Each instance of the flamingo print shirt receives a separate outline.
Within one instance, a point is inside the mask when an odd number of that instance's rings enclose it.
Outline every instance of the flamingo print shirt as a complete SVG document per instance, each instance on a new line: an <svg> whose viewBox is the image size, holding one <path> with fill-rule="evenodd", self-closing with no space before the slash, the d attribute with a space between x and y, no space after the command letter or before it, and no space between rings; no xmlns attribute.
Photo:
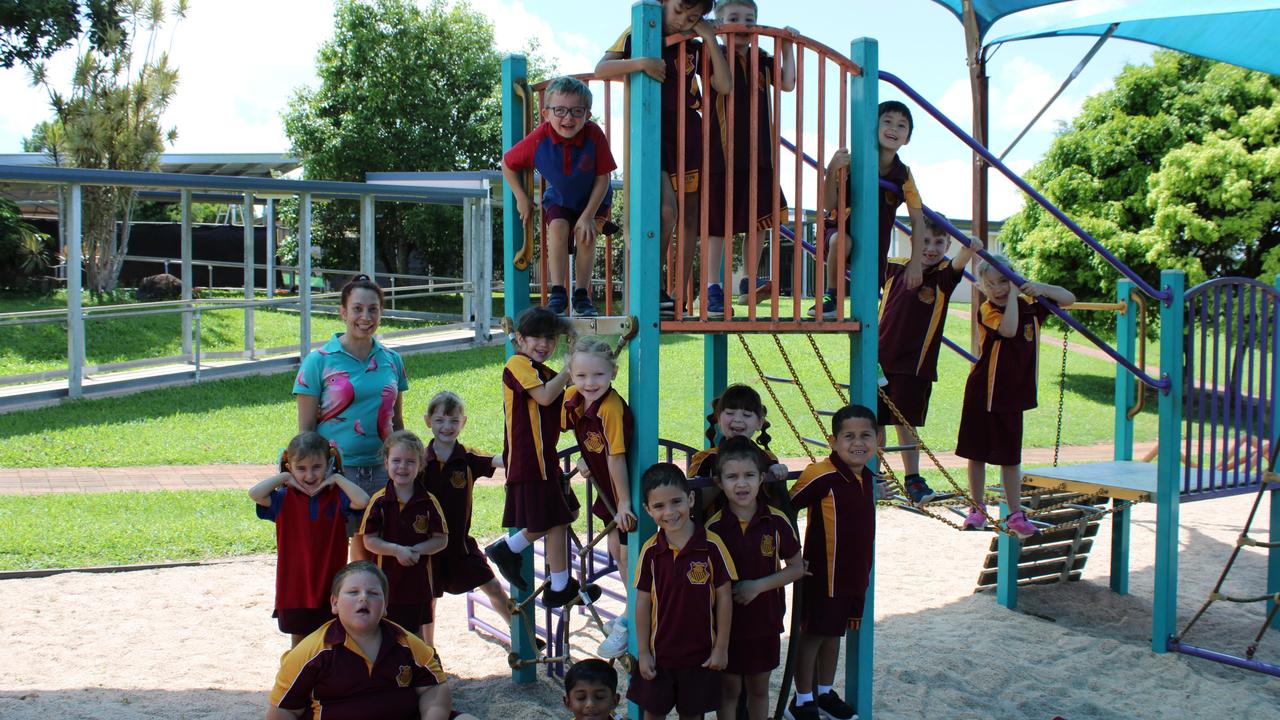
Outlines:
<svg viewBox="0 0 1280 720"><path fill-rule="evenodd" d="M344 350L340 342L340 333L335 333L327 343L304 358L294 384L293 394L319 397L317 431L324 437L336 443L346 466L372 466L381 464L380 451L385 437L391 433L394 408L398 395L409 388L403 362L398 353L380 344L375 337L369 357L360 361Z"/></svg>

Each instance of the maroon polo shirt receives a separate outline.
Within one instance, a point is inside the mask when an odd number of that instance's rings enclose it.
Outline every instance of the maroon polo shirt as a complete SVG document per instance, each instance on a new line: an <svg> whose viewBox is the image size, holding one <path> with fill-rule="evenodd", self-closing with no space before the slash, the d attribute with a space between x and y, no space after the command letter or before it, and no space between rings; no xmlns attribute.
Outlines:
<svg viewBox="0 0 1280 720"><path fill-rule="evenodd" d="M617 500L610 474L608 460L610 456L626 455L626 440L632 432L633 419L627 403L613 387L590 405L575 387L567 391L563 409L562 430L573 430L582 457L586 463L600 492L616 510ZM608 514L602 500L598 498L592 511L600 518Z"/></svg>
<svg viewBox="0 0 1280 720"><path fill-rule="evenodd" d="M734 562L740 580L754 580L770 576L782 569L785 560L794 557L801 549L796 533L786 515L767 503L758 501L756 513L745 524L729 510L716 513L707 522L708 530L721 538ZM744 605L735 603L731 631L734 636L752 637L777 634L783 631L783 619L785 612L785 601L783 589L777 588L759 594L751 603Z"/></svg>
<svg viewBox="0 0 1280 720"><path fill-rule="evenodd" d="M826 586L828 597L846 597L864 595L874 553L875 522L874 479L869 469L864 467L859 478L834 452L828 458L808 466L791 489L791 499L796 508L807 508L807 524L804 545L804 556L814 582Z"/></svg>
<svg viewBox="0 0 1280 720"><path fill-rule="evenodd" d="M469 450L457 442L448 458L441 458L435 454L434 443L429 443L427 450L425 465L419 480L437 501L442 511L444 526L448 529L449 543L444 552L465 552L471 525L474 481L478 477L489 477L493 475L492 457Z"/></svg>
<svg viewBox="0 0 1280 720"><path fill-rule="evenodd" d="M503 374L504 410L506 420L503 455L506 480L508 485L559 478L556 444L559 436L563 396L546 406L538 404L527 391L545 384L557 374L546 366L521 353L516 353L508 359Z"/></svg>
<svg viewBox="0 0 1280 720"><path fill-rule="evenodd" d="M361 523L360 534L377 536L385 541L401 545L410 546L426 541L435 533L447 533L443 512L437 500L420 483L415 482L415 491L410 500L402 505L397 498L393 481L388 481L387 486L373 495ZM389 586L388 603L397 604L429 602L433 597L431 583L431 557L425 556L412 566L403 566L394 556L378 554L375 561L387 576Z"/></svg>
<svg viewBox="0 0 1280 720"><path fill-rule="evenodd" d="M675 132L674 124L679 116L681 85L682 81L686 85L685 98L688 109L697 111L701 109L701 92L698 76L702 63L702 41L696 38L685 41L685 58L682 64L678 45L664 45L662 54L665 65L665 79L662 84L662 103L661 107L663 123L673 123L671 133ZM629 27L606 52L620 54L629 60L632 56L632 43L631 30ZM694 132L696 128L685 128L689 132Z"/></svg>
<svg viewBox="0 0 1280 720"><path fill-rule="evenodd" d="M717 586L738 579L734 563L722 540L716 535L695 524L692 536L682 549L668 543L665 532L660 530L644 544L639 554L634 585L638 592L649 593L652 601L650 643L657 667L674 669L698 667L710 656L716 637L714 598Z"/></svg>
<svg viewBox="0 0 1280 720"><path fill-rule="evenodd" d="M979 356L970 373L965 390L965 404L979 403L989 412L1022 412L1036 407L1040 327L1042 320L1050 313L1046 307L1036 302L1018 297L1019 328L1013 337L1005 338L996 331L1003 319L1003 308L998 308L989 301L982 303L979 330L981 348Z"/></svg>
<svg viewBox="0 0 1280 720"><path fill-rule="evenodd" d="M718 476L718 446L716 446L697 452L690 461L689 466L688 477L705 477L709 478ZM768 459L769 466L778 462L777 456L765 448L760 448Z"/></svg>
<svg viewBox="0 0 1280 720"><path fill-rule="evenodd" d="M730 60L734 66L732 96L710 90L712 101L710 160L711 172L727 173L728 111L732 101L734 140L734 173L748 173L751 166L751 52L749 48L744 56L735 52ZM759 174L771 177L773 173L773 127L771 114L774 61L766 51L759 50L758 75L755 85L757 98L757 153L756 162ZM758 208L771 207L772 198L758 198ZM729 57L727 47L721 46L722 53Z"/></svg>
<svg viewBox="0 0 1280 720"><path fill-rule="evenodd" d="M312 708L314 717L336 720L415 720L419 717L417 688L439 685L445 681L445 676L434 650L415 635L384 619L381 624L382 642L376 658L370 660L348 635L340 622L336 618L315 631L285 655L270 696L272 706L290 710Z"/></svg>
<svg viewBox="0 0 1280 720"><path fill-rule="evenodd" d="M948 259L924 270L922 285L915 289L908 289L904 278L906 259L895 259L888 263L879 317L879 362L885 374L916 375L922 380L931 382L937 380L937 362L950 297L962 278L962 273L955 270Z"/></svg>

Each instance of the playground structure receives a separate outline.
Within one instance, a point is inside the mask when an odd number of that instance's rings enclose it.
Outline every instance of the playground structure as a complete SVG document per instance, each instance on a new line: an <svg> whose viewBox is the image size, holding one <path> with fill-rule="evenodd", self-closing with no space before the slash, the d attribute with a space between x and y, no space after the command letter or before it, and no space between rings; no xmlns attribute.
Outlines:
<svg viewBox="0 0 1280 720"><path fill-rule="evenodd" d="M641 74L604 86L604 127L612 142L621 134L626 218L622 302L613 301L613 281L605 282L606 316L618 311L634 318L639 333L630 346L628 397L636 420L629 459L632 493L637 492L641 471L659 459L660 333L704 334L704 407L727 385L727 335L755 333L849 333L850 341L849 401L875 407L877 299L875 243L855 243L848 269L839 233L832 248L818 233L811 245L820 269L828 256L850 282L837 285L837 319L805 319L798 292L785 304L778 282L783 236L792 238L791 288L799 288L801 256L809 237L802 212L807 172L822 187L823 164L807 162L802 149L813 146L819 159L836 147L848 147L853 155L848 181L839 196L838 218L849 208L853 237L875 237L879 186L875 133L880 81L892 84L1098 253L1121 275L1115 303L1098 307L1117 311L1117 340L1113 347L1049 301L1037 300L1116 362L1114 462L1091 465L1027 469L1025 481L1046 504L1027 513L1049 533L1070 531L1073 552L1079 551L1106 515L1112 522L1111 590L1128 593L1129 503L1149 500L1157 505L1155 576L1151 644L1153 652L1179 651L1277 675L1280 668L1187 644L1177 630L1178 503L1247 492L1271 493L1271 541L1240 541L1268 549L1268 588L1252 600L1272 602L1261 632L1276 622L1275 600L1280 587L1280 484L1267 457L1276 446L1277 289L1247 278L1218 278L1186 291L1182 271L1164 271L1155 285L1136 274L899 78L879 70L876 41L854 40L849 58L796 33L762 26L726 26L719 28L731 59L735 44L752 39L747 62L753 76L757 76L761 39L772 38L775 57L782 38L793 42L798 54L793 139L782 137L781 91L771 88L775 113L771 129L758 127L752 93L751 141L770 131L775 173L790 161L781 152L792 149L796 168L792 212L782 209L775 192L771 209L773 231L749 230L742 255L749 300L740 318L727 303L723 321L685 310L686 282L667 282L676 301L675 318L662 319L657 307L661 263L658 253L660 85ZM505 314L515 318L527 305L528 266L533 254L533 221L522 230L511 201L504 203ZM532 129L538 88L528 88L524 58L512 55L503 64L503 145L507 149ZM846 696L864 720L872 716L873 623L865 620L860 630L849 632L846 649ZM994 571L997 601L1009 608L1017 607L1023 542L997 528ZM1154 464L1133 459L1133 422L1148 387L1158 393L1159 445ZM633 8L632 43L635 57L661 57L660 5L642 2ZM513 633L513 680L531 682L538 657L517 616ZM1159 374L1147 372L1138 312L1149 304L1160 323ZM712 277L733 288L733 245L728 243L723 269L706 265L706 189L698 193L703 216L699 289ZM772 287L767 296L757 297L755 260L762 242L768 244ZM817 104L817 138L805 139L804 113ZM816 77L817 103L806 103L806 73ZM1072 577L1075 556L1057 567L1060 579ZM635 536L648 537L655 527L643 516ZM864 618L874 617L874 571ZM617 95L622 95L620 134L613 129ZM702 132L705 165L710 121L704 113ZM829 102L838 102L838 121L830 122L826 109ZM950 234L966 245L969 239L944 220ZM999 269L1018 286L1026 281L1003 266ZM753 218L762 199L747 191ZM677 260L671 271L675 278L689 275ZM732 148L734 123L730 117L726 141ZM1064 518L1062 502L1080 506ZM823 289L820 271L814 274L819 298ZM676 245L692 241L677 230ZM666 44L683 44L687 37L671 37ZM633 564L639 542L629 544ZM756 187L754 162L748 188Z"/></svg>
<svg viewBox="0 0 1280 720"><path fill-rule="evenodd" d="M29 165L0 166L0 182L28 187L51 186L59 190L60 241L68 302L66 309L0 313L0 327L42 324L65 324L67 336L67 368L61 370L0 377L0 411L55 403L63 399L109 395L168 384L280 370L296 366L307 353L326 339L312 340L312 313L336 312L337 292L314 292L313 282L297 282L296 295L282 295L275 286L276 272L291 273L295 279L331 276L342 281L359 271L388 284L386 317L431 323L431 327L388 330L378 337L401 352L489 344L494 332L492 320L492 176L481 173L435 178L435 182L397 183L397 177L371 177L368 183L286 180L268 178L63 168ZM128 260L153 264L156 272L168 272L173 265L182 282L181 300L84 307L82 300L81 215L82 187L110 184L136 189L146 197L178 202L181 213L181 258L126 256ZM404 202L456 205L463 207L462 246L464 277L456 278L376 272L375 203ZM181 315L181 354L96 365L86 362L85 325L98 319ZM240 263L192 260L192 201L236 203L241 218L253 218L255 205L266 205L266 263L254 263L255 227L243 221L244 258ZM313 267L311 236L312 204L337 199L354 200L360 203L359 268L353 269ZM238 310L244 313L243 351L208 352L201 348L201 321L207 312ZM257 309L298 313L298 343L266 348L255 345L254 316ZM297 266L279 265L275 260L275 201L295 197L298 205ZM195 298L196 267L243 269L243 298ZM459 314L396 309L397 301L460 294L463 304ZM266 275L266 298L257 296L255 274Z"/></svg>

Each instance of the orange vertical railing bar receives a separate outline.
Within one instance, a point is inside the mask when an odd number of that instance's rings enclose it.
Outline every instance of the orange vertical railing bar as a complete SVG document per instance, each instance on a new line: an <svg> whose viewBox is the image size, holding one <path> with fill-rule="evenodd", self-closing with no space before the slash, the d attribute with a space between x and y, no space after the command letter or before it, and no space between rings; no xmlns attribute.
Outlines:
<svg viewBox="0 0 1280 720"><path fill-rule="evenodd" d="M692 240L685 237L684 219L686 210L685 185L685 175L687 171L685 160L686 144L686 119L688 103L685 64L687 60L687 42L683 39L678 42L678 64L677 76L665 81L677 83L679 89L676 99L677 132L676 141L676 171L673 180L676 202L675 242L668 246L675 252L675 263L668 262L668 283L674 283L675 319L680 321L684 313L686 281L689 269L685 267L684 243ZM673 264L677 270L674 280L670 269Z"/></svg>
<svg viewBox="0 0 1280 720"><path fill-rule="evenodd" d="M737 200L735 196L736 185L734 181L736 151L735 146L738 141L735 130L737 125L735 108L736 102L737 75L738 71L736 53L738 37L732 33L726 35L726 57L730 71L730 93L722 97L724 108L721 129L725 139L722 153L724 165L724 186L722 190L724 195L722 237L723 235L722 261L724 271L721 283L726 296L731 290L731 281L727 280L731 275L733 263L733 223L734 207ZM724 316L726 320L731 319L731 302L724 302ZM722 271L720 268L708 268L709 278Z"/></svg>
<svg viewBox="0 0 1280 720"><path fill-rule="evenodd" d="M748 317L753 322L757 319L756 304L757 300L758 250L759 238L757 224L758 217L759 153L760 130L759 125L759 89L756 84L760 82L759 33L753 33L750 38L750 57L749 66L750 74L747 86L750 93L749 102L749 133L750 137L749 156L749 167L747 187L748 221L746 238L743 249L743 266L747 281ZM732 248L732 234L727 232L729 247Z"/></svg>
<svg viewBox="0 0 1280 720"><path fill-rule="evenodd" d="M804 110L804 48L798 46L796 50L797 54L795 96L796 94L795 143L800 152L795 152L795 182L796 194L792 205L794 221L793 226L795 240L793 248L792 286L796 302L793 303L793 318L796 323L801 321L801 305L799 301L799 291L802 286L801 277L803 256L801 240L804 236L803 215L803 166L804 130L803 122ZM816 318L821 321L820 307Z"/></svg>
<svg viewBox="0 0 1280 720"><path fill-rule="evenodd" d="M823 181L824 169L821 158L825 158L826 117L825 112L825 79L826 55L820 52L817 55L818 80L817 123L818 130L816 155L819 159L816 175L816 185L819 199L818 206L820 209L823 198ZM814 301L820 304L826 292L826 264L831 262L830 254L819 236L822 232L816 231L815 236L815 278ZM815 321L821 323L825 320L819 304L819 310L815 311Z"/></svg>
<svg viewBox="0 0 1280 720"><path fill-rule="evenodd" d="M704 46L700 76L703 89L703 99L700 130L702 142L701 165L699 188L700 207L699 238L699 262L698 283L695 289L701 299L699 305L699 319L705 323L708 319L706 288L714 274L708 261L711 187L709 181L711 132L710 127L715 100L715 96L709 81L713 71L711 66L710 57Z"/></svg>
<svg viewBox="0 0 1280 720"><path fill-rule="evenodd" d="M612 315L613 286L612 277L612 235L605 235L605 247L603 267L604 293L604 312L606 316ZM603 115L606 140L612 152L612 85L612 81L605 81L603 93L604 114ZM613 193L612 185L610 185L609 193ZM612 215L612 202L610 216ZM609 182L612 183L612 176ZM618 198L614 198L615 203Z"/></svg>
<svg viewBox="0 0 1280 720"><path fill-rule="evenodd" d="M770 317L775 324L779 319L779 297L781 285L781 232L782 223L781 208L780 160L781 136L781 84L777 82L778 64L777 58L781 57L781 39L774 36L775 80L773 87L773 107L771 148L774 177L775 181L771 188L771 247L770 258L771 302ZM798 290L793 286L793 298L797 303L799 299Z"/></svg>

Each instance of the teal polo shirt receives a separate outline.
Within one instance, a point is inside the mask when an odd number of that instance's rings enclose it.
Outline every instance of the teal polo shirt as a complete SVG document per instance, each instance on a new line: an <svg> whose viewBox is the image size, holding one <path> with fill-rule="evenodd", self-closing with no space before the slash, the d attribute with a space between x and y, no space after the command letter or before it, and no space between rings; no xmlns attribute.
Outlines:
<svg viewBox="0 0 1280 720"><path fill-rule="evenodd" d="M308 354L303 360L293 388L293 394L319 397L317 431L324 437L336 443L346 466L382 465L381 450L383 441L392 431L392 419L397 396L409 388L404 365L398 353L384 346L375 338L368 358L359 360L346 351L339 340L341 333L336 333L324 346Z"/></svg>

